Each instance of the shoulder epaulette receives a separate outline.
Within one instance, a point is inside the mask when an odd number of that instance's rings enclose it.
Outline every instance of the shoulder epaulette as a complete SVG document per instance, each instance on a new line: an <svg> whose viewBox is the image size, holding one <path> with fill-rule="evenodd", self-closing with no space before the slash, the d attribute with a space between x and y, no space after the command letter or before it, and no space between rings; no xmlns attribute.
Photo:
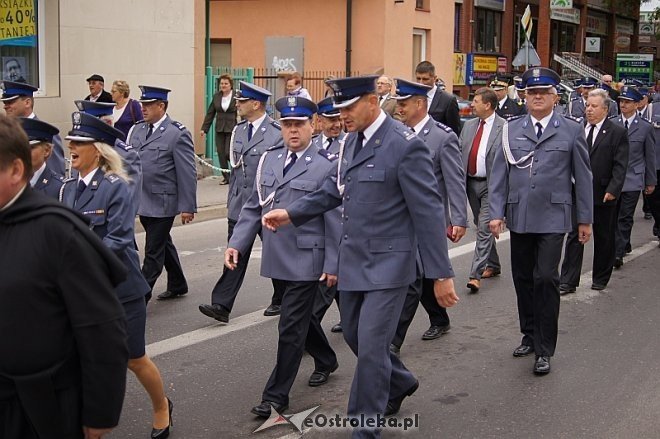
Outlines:
<svg viewBox="0 0 660 439"><path fill-rule="evenodd" d="M278 143L266 149L266 151L271 151L283 148L284 146L285 145L281 142Z"/></svg>
<svg viewBox="0 0 660 439"><path fill-rule="evenodd" d="M619 115L611 115L613 116L608 116L608 119L615 119L619 117Z"/></svg>
<svg viewBox="0 0 660 439"><path fill-rule="evenodd" d="M440 122L435 121L436 126L440 128L449 133L451 133L453 132L452 128Z"/></svg>
<svg viewBox="0 0 660 439"><path fill-rule="evenodd" d="M236 124L236 126L247 123L247 119L244 119L242 120Z"/></svg>
<svg viewBox="0 0 660 439"><path fill-rule="evenodd" d="M172 121L172 124L180 130L184 130L185 128L185 126L181 123L176 121Z"/></svg>
<svg viewBox="0 0 660 439"><path fill-rule="evenodd" d="M647 119L642 117L638 117L637 120L644 121L642 122L648 123L650 124L651 122Z"/></svg>
<svg viewBox="0 0 660 439"><path fill-rule="evenodd" d="M125 142L118 139L115 144L115 146L120 148L126 151L133 149L133 147Z"/></svg>
<svg viewBox="0 0 660 439"><path fill-rule="evenodd" d="M114 174L107 174L103 177L111 183L114 183L121 179L121 178Z"/></svg>
<svg viewBox="0 0 660 439"><path fill-rule="evenodd" d="M134 125L145 124L147 123L143 120L138 121L134 122Z"/></svg>
<svg viewBox="0 0 660 439"><path fill-rule="evenodd" d="M393 131L395 132L408 141L409 141L417 137L415 133L410 130L410 128L400 123L401 124L396 124Z"/></svg>
<svg viewBox="0 0 660 439"><path fill-rule="evenodd" d="M324 149L319 149L318 154L322 156L328 160L332 162L338 158L338 155L333 153L331 153Z"/></svg>
<svg viewBox="0 0 660 439"><path fill-rule="evenodd" d="M584 118L579 117L575 117L570 115L564 115L564 117L565 119L573 121L577 123L582 123L583 119Z"/></svg>
<svg viewBox="0 0 660 439"><path fill-rule="evenodd" d="M571 100L571 101L575 101L576 100L581 99L581 96L575 96L577 97L573 97Z"/></svg>
<svg viewBox="0 0 660 439"><path fill-rule="evenodd" d="M320 137L321 136L320 132L319 134L316 134L312 136L312 139L315 139Z"/></svg>
<svg viewBox="0 0 660 439"><path fill-rule="evenodd" d="M516 115L514 116L513 116L506 118L506 121L509 122L522 118L527 115Z"/></svg>
<svg viewBox="0 0 660 439"><path fill-rule="evenodd" d="M274 127L279 130L281 130L281 126L280 123L274 120L269 123Z"/></svg>

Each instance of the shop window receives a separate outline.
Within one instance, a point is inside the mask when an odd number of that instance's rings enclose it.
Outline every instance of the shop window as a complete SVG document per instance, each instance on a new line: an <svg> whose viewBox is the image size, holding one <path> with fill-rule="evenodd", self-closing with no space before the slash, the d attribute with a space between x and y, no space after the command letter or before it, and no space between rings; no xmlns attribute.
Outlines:
<svg viewBox="0 0 660 439"><path fill-rule="evenodd" d="M501 48L501 22L502 14L503 13L486 9L477 8L476 49L477 52L500 52Z"/></svg>
<svg viewBox="0 0 660 439"><path fill-rule="evenodd" d="M430 9L430 0L416 0L416 9L420 10L429 11Z"/></svg>
<svg viewBox="0 0 660 439"><path fill-rule="evenodd" d="M40 14L44 0L33 0L20 2L8 2L7 7L3 7L0 13L0 59L2 63L2 79L20 82L26 82L40 87L43 76L40 64L40 44L44 26L44 20Z"/></svg>

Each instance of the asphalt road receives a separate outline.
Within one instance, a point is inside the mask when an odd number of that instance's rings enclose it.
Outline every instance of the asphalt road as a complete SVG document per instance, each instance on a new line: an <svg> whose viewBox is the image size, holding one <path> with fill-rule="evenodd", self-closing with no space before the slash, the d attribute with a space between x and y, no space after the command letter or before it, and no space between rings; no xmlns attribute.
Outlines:
<svg viewBox="0 0 660 439"><path fill-rule="evenodd" d="M475 241L472 229L458 245L451 245L450 254L456 275L455 284L461 300L449 313L453 324L450 333L435 341L421 341L421 334L429 325L423 309L419 309L401 353L404 362L420 381L420 389L403 403L399 418L418 416L419 428L406 432L405 437L444 438L660 438L660 378L658 312L660 305L658 246L651 236L651 221L644 220L638 210L633 236L633 251L622 268L615 272L607 289L599 293L589 289L592 246L587 244L582 284L577 293L562 298L558 347L549 376L537 377L532 374L533 357L517 359L510 354L520 341L515 300L510 271L510 248L507 239L497 245L504 265L501 277L483 281L480 293L471 295L465 287ZM169 397L175 402L173 439L260 438L300 437L292 425L279 425L253 434L263 421L250 414L250 408L260 402L262 389L274 364L277 339L277 317L263 318L262 311L270 303L271 282L258 276L260 251L255 252L228 326L221 326L198 312L197 305L210 302L210 291L219 276L226 239L226 219L208 221L175 228L173 233L191 289L187 296L168 302L151 301L148 308L147 335L148 351L161 370ZM327 385L312 389L305 384L314 367L306 355L291 393L289 415L320 406L312 415L344 416L355 360L340 334L329 334L329 329L339 318L334 304L324 322L329 339L338 354L340 366ZM148 397L131 373L121 423L109 438L146 438L150 431L151 411ZM305 438L349 437L348 430L306 429ZM382 437L404 437L402 430L389 430ZM161 278L154 292L165 289ZM138 242L141 247L144 235L138 234Z"/></svg>

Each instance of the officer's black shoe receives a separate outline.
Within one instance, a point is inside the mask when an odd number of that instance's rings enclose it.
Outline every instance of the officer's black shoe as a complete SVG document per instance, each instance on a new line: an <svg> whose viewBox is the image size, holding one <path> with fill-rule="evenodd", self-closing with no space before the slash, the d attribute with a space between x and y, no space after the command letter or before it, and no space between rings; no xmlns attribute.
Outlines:
<svg viewBox="0 0 660 439"><path fill-rule="evenodd" d="M323 371L319 371L315 370L311 375L307 384L311 387L315 387L320 386L327 383L329 376L332 372L336 371L339 365L337 363L329 370Z"/></svg>
<svg viewBox="0 0 660 439"><path fill-rule="evenodd" d="M537 356L533 369L534 374L541 375L548 374L550 371L550 357L546 356Z"/></svg>
<svg viewBox="0 0 660 439"><path fill-rule="evenodd" d="M281 310L281 305L278 305L272 304L264 311L263 315L266 316L276 316L280 314Z"/></svg>
<svg viewBox="0 0 660 439"><path fill-rule="evenodd" d="M389 347L390 352L396 356L399 357L400 355L400 347L392 343L391 343Z"/></svg>
<svg viewBox="0 0 660 439"><path fill-rule="evenodd" d="M433 340L438 338L449 331L451 325L447 324L448 325L431 325L429 329L422 334L422 340Z"/></svg>
<svg viewBox="0 0 660 439"><path fill-rule="evenodd" d="M622 267L623 263L623 258L621 257L617 257L614 262L613 267L617 269L621 267Z"/></svg>
<svg viewBox="0 0 660 439"><path fill-rule="evenodd" d="M207 316L215 319L223 323L228 323L229 319L229 312L220 305L216 304L209 305L207 304L200 304L199 307L199 311L203 314Z"/></svg>
<svg viewBox="0 0 660 439"><path fill-rule="evenodd" d="M415 384L402 395L396 398L389 400L386 407L384 415L387 416L391 416L399 412L402 403L405 398L415 393L419 386L419 382L417 380Z"/></svg>
<svg viewBox="0 0 660 439"><path fill-rule="evenodd" d="M167 290L166 291L162 293L157 296L157 300L167 300L176 298L182 296L186 295L189 291L175 292L174 292Z"/></svg>
<svg viewBox="0 0 660 439"><path fill-rule="evenodd" d="M649 212L645 212L644 215L644 219L649 220L653 218L652 214Z"/></svg>
<svg viewBox="0 0 660 439"><path fill-rule="evenodd" d="M560 294L561 295L572 293L575 293L576 291L576 287L566 284L560 284L559 288Z"/></svg>
<svg viewBox="0 0 660 439"><path fill-rule="evenodd" d="M333 326L332 327L330 331L333 333L339 333L343 331L343 329L341 325L341 320L340 322L336 324Z"/></svg>
<svg viewBox="0 0 660 439"><path fill-rule="evenodd" d="M591 287L592 290L600 291L605 289L606 287L606 285L603 285L594 283Z"/></svg>
<svg viewBox="0 0 660 439"><path fill-rule="evenodd" d="M526 344L521 344L521 345L514 349L513 354L514 357L521 357L526 356L532 353L534 353L534 349L533 346L525 345Z"/></svg>
<svg viewBox="0 0 660 439"><path fill-rule="evenodd" d="M278 413L282 413L284 411L288 409L288 404L280 404L270 401L262 401L259 405L252 408L251 412L261 418L266 418L270 417L272 409L275 409Z"/></svg>

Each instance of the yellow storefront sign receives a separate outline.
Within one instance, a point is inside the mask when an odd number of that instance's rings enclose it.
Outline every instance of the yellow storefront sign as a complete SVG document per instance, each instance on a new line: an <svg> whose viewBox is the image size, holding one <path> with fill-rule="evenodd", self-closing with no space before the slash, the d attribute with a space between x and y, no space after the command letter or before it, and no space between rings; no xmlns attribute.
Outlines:
<svg viewBox="0 0 660 439"><path fill-rule="evenodd" d="M473 61L473 70L476 72L497 72L498 66L498 62L497 57L474 56Z"/></svg>
<svg viewBox="0 0 660 439"><path fill-rule="evenodd" d="M33 36L37 34L36 20L34 6L35 0L0 0L0 40L16 38Z"/></svg>

